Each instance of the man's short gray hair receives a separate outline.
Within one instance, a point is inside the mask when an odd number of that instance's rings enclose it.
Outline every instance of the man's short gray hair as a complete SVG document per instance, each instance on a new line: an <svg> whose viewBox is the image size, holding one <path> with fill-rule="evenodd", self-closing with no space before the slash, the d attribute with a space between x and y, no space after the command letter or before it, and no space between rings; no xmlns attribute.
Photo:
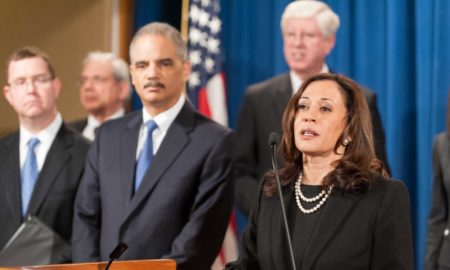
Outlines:
<svg viewBox="0 0 450 270"><path fill-rule="evenodd" d="M177 54L182 61L187 61L188 59L187 47L185 42L183 40L180 32L176 29L170 25L166 23L157 22L153 22L146 25L139 29L137 33L134 36L131 42L130 47L130 60L134 62L132 53L136 40L142 36L153 35L161 36L169 38L177 47Z"/></svg>
<svg viewBox="0 0 450 270"><path fill-rule="evenodd" d="M113 53L109 52L96 51L90 52L87 56L83 61L83 65L85 65L89 62L94 61L109 63L111 64L114 79L119 82L124 81L130 84L130 78L128 65L125 61L118 57Z"/></svg>
<svg viewBox="0 0 450 270"><path fill-rule="evenodd" d="M338 15L325 3L319 1L311 0L296 0L298 1L291 2L285 9L281 19L281 27L283 30L283 24L287 19L296 18L306 18L315 17L322 32L325 37L335 34L340 25L340 21Z"/></svg>

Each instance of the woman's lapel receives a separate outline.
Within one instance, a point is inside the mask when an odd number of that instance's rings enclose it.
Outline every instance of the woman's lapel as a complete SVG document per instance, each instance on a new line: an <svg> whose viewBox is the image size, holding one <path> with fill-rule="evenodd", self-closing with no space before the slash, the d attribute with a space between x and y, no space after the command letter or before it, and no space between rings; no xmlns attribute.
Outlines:
<svg viewBox="0 0 450 270"><path fill-rule="evenodd" d="M321 215L304 255L301 269L306 270L312 269L316 261L323 252L325 248L342 223L350 213L357 200L355 196L344 196L344 192L341 190L335 189L324 206L322 215Z"/></svg>

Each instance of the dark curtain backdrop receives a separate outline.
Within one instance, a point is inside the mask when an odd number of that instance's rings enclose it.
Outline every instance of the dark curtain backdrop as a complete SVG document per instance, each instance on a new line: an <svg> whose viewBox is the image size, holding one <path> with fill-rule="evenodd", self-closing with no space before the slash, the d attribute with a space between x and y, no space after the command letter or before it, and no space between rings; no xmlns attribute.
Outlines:
<svg viewBox="0 0 450 270"><path fill-rule="evenodd" d="M423 269L427 219L432 181L431 158L431 149L434 136L445 129L445 110L450 81L450 0L358 0L328 0L327 3L337 12L341 19L341 26L337 35L337 44L328 60L329 66L335 71L349 76L378 94L378 103L386 134L389 163L394 177L403 181L410 191L413 231L415 243L416 269ZM228 93L230 127L235 126L242 99L246 86L265 79L288 70L283 57L280 24L280 19L284 8L290 1L286 0L222 0L223 46ZM166 1L160 0L136 1L136 28L150 21L163 20L179 27L180 5L181 1Z"/></svg>

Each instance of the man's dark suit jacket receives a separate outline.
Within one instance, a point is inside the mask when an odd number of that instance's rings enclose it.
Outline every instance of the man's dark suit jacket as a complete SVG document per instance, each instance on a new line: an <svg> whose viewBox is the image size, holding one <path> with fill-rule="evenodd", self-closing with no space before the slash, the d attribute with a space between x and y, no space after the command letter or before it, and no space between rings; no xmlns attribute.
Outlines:
<svg viewBox="0 0 450 270"><path fill-rule="evenodd" d="M76 120L72 122L68 123L69 126L74 129L81 133L83 132L85 127L86 127L87 123L87 118L81 118L83 119Z"/></svg>
<svg viewBox="0 0 450 270"><path fill-rule="evenodd" d="M384 178L378 175L375 184L364 194L354 194L345 192L341 189L335 188L321 211L320 216L302 257L302 265L297 265L297 269L308 270L330 270L334 269L351 270L367 269L376 270L413 270L413 247L410 220L410 209L408 193L405 186L399 181ZM289 251L286 240L280 204L278 196L268 197L262 194L260 188L260 194L257 199L257 203L252 212L248 226L242 235L239 259L235 262L227 265L226 269L243 269L248 270L271 269L292 269L290 264ZM290 206L297 209L293 186L284 187L283 199L288 210Z"/></svg>
<svg viewBox="0 0 450 270"><path fill-rule="evenodd" d="M138 136L142 121L142 112L138 111L116 120L109 121L100 127L95 141L88 155L85 173L76 199L74 220L73 249L74 261L92 261L107 260L110 253L120 241L125 243L129 246L120 259L137 259L170 258L177 260L177 269L209 269L218 253L223 239L232 208L232 146L234 136L230 130L204 117L194 110L191 104L186 101L182 109L171 125L147 172L137 194L132 194Z"/></svg>
<svg viewBox="0 0 450 270"><path fill-rule="evenodd" d="M73 206L77 189L83 173L85 160L89 147L88 141L75 131L67 127L63 124L59 130L50 148L38 177L29 205L28 214L35 215L70 243L72 230ZM23 220L21 212L20 164L19 152L20 134L17 132L6 137L0 141L0 218L1 222L0 237L0 250L18 228Z"/></svg>
<svg viewBox="0 0 450 270"><path fill-rule="evenodd" d="M435 137L433 148L433 172L434 176L433 183L432 202L428 222L428 232L425 270L446 270L450 269L450 219L450 137L449 133L441 133Z"/></svg>
<svg viewBox="0 0 450 270"><path fill-rule="evenodd" d="M268 137L271 132L276 132L281 135L282 131L282 117L285 109L293 93L291 81L289 73L285 73L257 84L250 86L246 91L238 120L237 131L236 161L235 165L236 175L235 195L236 204L243 213L248 216L256 197L258 183L266 171L272 168L270 149L268 142ZM385 136L377 106L376 97L374 93L367 90L363 90L368 103L371 114L374 131L375 149L377 157L387 165L387 161L385 147Z"/></svg>

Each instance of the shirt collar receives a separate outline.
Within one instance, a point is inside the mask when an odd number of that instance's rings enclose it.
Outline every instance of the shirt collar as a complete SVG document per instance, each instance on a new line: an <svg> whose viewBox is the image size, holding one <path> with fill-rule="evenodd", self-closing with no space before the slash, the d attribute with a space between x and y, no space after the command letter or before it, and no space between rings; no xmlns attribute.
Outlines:
<svg viewBox="0 0 450 270"><path fill-rule="evenodd" d="M167 110L160 113L154 117L153 117L149 114L145 108L142 110L143 116L143 124L148 122L150 120L154 120L158 126L158 128L161 132L165 133L169 128L171 124L175 119L181 110L185 102L185 98L184 95L180 95L180 97L175 105L170 108Z"/></svg>
<svg viewBox="0 0 450 270"><path fill-rule="evenodd" d="M100 126L101 122L96 119L94 115L90 114L89 114L87 118L87 125L95 128L99 126ZM124 108L121 108L118 110L113 114L104 120L106 121L114 119L121 117L125 115L125 111Z"/></svg>
<svg viewBox="0 0 450 270"><path fill-rule="evenodd" d="M295 94L301 86L303 83L303 81L293 72L295 71L290 71L291 87L292 85L293 94ZM321 73L328 73L329 71L329 69L326 63L324 63L320 72Z"/></svg>
<svg viewBox="0 0 450 270"><path fill-rule="evenodd" d="M40 131L36 134L33 134L29 131L22 125L20 127L20 139L21 147L26 146L29 140L33 137L38 138L40 142L41 145L51 145L59 130L63 122L61 114L58 112L55 118L47 127Z"/></svg>

